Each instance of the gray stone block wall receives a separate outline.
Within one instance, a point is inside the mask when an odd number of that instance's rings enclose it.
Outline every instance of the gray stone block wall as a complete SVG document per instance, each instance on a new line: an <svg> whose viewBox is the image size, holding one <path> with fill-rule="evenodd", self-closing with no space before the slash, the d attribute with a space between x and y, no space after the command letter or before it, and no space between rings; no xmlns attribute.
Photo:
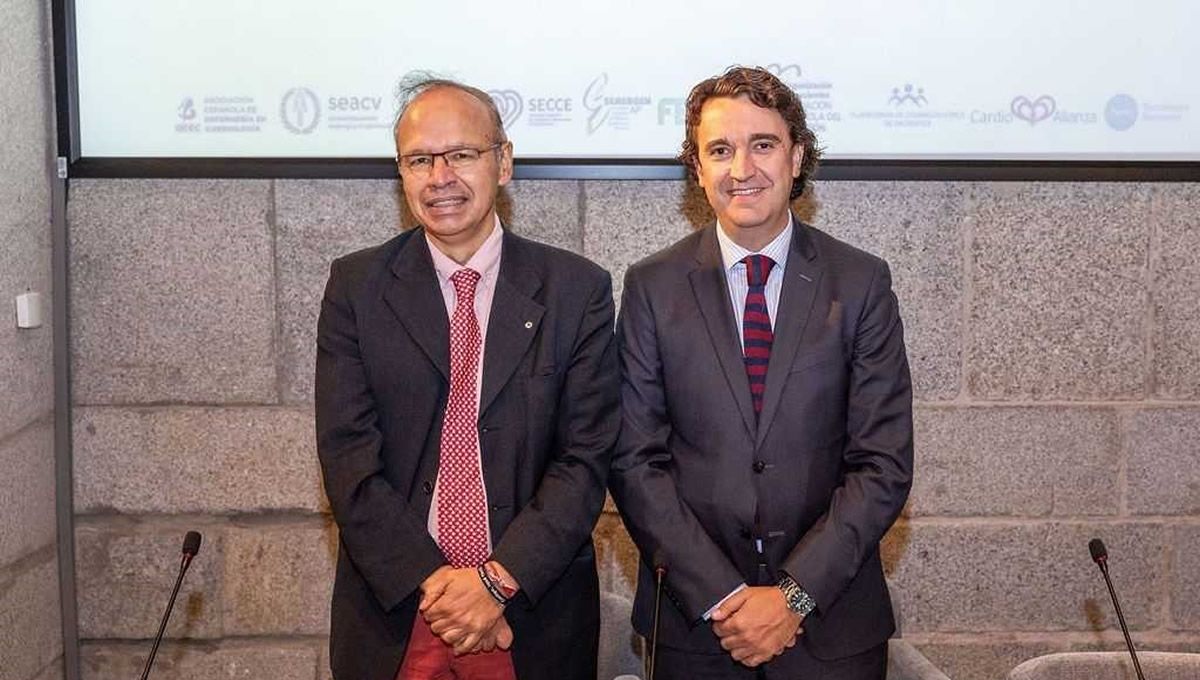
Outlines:
<svg viewBox="0 0 1200 680"><path fill-rule="evenodd" d="M150 514L197 513L219 515L288 511L319 512L327 509L316 458L312 409L288 407L134 407L79 407L74 411L75 505L79 511L89 513Z"/></svg>
<svg viewBox="0 0 1200 680"><path fill-rule="evenodd" d="M0 565L9 564L52 543L55 537L54 460L52 426L49 415L0 440L0 470L4 471L0 489L0 553Z"/></svg>
<svg viewBox="0 0 1200 680"><path fill-rule="evenodd" d="M316 677L320 657L319 642L311 640L261 639L252 641L227 641L212 645L181 643L165 643L157 655L154 668L156 676L184 680L303 680ZM84 643L81 652L81 677L85 680L123 680L140 676L149 652L145 644L97 643Z"/></svg>
<svg viewBox="0 0 1200 680"><path fill-rule="evenodd" d="M883 544L886 567L898 590L904 635L956 680L997 679L1025 658L1052 651L1119 648L1121 642L1102 581L1085 548L1091 536L1104 538L1134 635L1142 648L1200 651L1200 446L1200 371L1194 367L1199 333L1196 184L822 183L797 206L805 220L889 260L903 311L916 391L917 476L905 515ZM330 262L338 254L381 242L408 220L395 181L311 181L89 180L73 189L75 452L78 569L85 678L129 677L152 634L184 531L195 526L207 536L163 649L179 677L239 672L263 677L329 678L324 646L336 535L320 490L310 418L316 313ZM679 182L517 181L506 192L502 211L517 232L585 254L610 269L618 296L625 268L709 219L701 194ZM628 598L634 585L636 552L610 505L595 531L602 589Z"/></svg>
<svg viewBox="0 0 1200 680"><path fill-rule="evenodd" d="M50 55L47 2L0 2L0 172L0 386L0 541L0 676L7 680L40 680L61 677L62 638L56 549L53 347L51 252L51 170L54 144L51 132ZM17 329L13 299L28 290L42 293L44 325L37 329Z"/></svg>
<svg viewBox="0 0 1200 680"><path fill-rule="evenodd" d="M1151 219L1155 227L1151 240L1151 264L1152 268L1151 307L1154 371L1151 383L1155 396L1164 399L1197 399L1200 395L1200 363L1195 360L1200 341L1200 306L1194 303L1200 293L1200 259L1196 255L1200 250L1200 214L1196 209L1200 196L1200 185L1156 186L1151 195Z"/></svg>
<svg viewBox="0 0 1200 680"><path fill-rule="evenodd" d="M909 517L1043 517L1112 516L1119 512L1120 416L1114 409L1087 407L997 407L925 405L915 413L916 465L918 472L907 511Z"/></svg>
<svg viewBox="0 0 1200 680"><path fill-rule="evenodd" d="M1134 400L1146 397L1149 371L1147 314L1150 282L1149 261L1151 188L1142 184L987 184L974 187L969 231L971 266L969 274L968 385L972 397L1001 400Z"/></svg>
<svg viewBox="0 0 1200 680"><path fill-rule="evenodd" d="M908 523L891 532L885 552L898 593L905 637L919 638L919 634L939 632L972 633L1018 631L1083 631L1115 627L1116 623L1104 584L1089 558L1086 547L1090 537L1101 536L1112 555L1111 576L1120 583L1125 617L1132 631L1159 629L1169 577L1166 571L1167 529L1153 524L1117 524L1094 522L997 521L984 523Z"/></svg>
<svg viewBox="0 0 1200 680"><path fill-rule="evenodd" d="M80 637L84 639L136 639L153 637L178 570L182 537L187 530L195 528L204 535L200 552L190 568L166 632L170 638L210 639L222 637L222 590L224 570L225 528L204 524L163 521L152 522L127 516L105 520L82 515L76 527L75 538L77 598Z"/></svg>
<svg viewBox="0 0 1200 680"><path fill-rule="evenodd" d="M277 403L278 390L276 371L276 303L273 254L274 236L268 217L271 184L266 181L77 181L72 182L69 208L72 287L69 314L72 323L73 399L79 404L146 403Z"/></svg>
<svg viewBox="0 0 1200 680"><path fill-rule="evenodd" d="M962 366L964 225L968 219L968 185L918 182L896 183L842 182L822 184L813 210L820 227L835 236L888 259L897 295L903 299L906 345L914 374L914 393L917 399L928 401L954 400L959 394ZM895 212L898 202L906 207L904 214Z"/></svg>
<svg viewBox="0 0 1200 680"><path fill-rule="evenodd" d="M62 654L61 616L59 606L58 577L56 557L52 546L48 546L5 567L0 573L0 629L4 634L0 647L0 666L6 678L22 679L33 678Z"/></svg>

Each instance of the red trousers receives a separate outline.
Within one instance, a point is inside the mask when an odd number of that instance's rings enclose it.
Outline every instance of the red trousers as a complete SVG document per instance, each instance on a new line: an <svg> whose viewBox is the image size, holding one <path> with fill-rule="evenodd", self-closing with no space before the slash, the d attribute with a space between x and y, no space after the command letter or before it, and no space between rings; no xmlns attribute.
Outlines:
<svg viewBox="0 0 1200 680"><path fill-rule="evenodd" d="M415 619L405 655L395 680L516 680L510 652L498 649L491 652L481 652L459 656L453 654L452 647L446 644L432 632L424 619L418 614Z"/></svg>

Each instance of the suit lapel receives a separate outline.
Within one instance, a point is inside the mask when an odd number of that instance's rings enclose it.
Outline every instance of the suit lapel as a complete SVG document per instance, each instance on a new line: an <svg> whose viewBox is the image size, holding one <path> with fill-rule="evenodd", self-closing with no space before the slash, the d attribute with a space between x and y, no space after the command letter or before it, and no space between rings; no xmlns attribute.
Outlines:
<svg viewBox="0 0 1200 680"><path fill-rule="evenodd" d="M541 273L530 253L527 242L505 230L503 240L500 267L488 322L479 413L484 413L510 379L538 333L545 308L532 298L542 286Z"/></svg>
<svg viewBox="0 0 1200 680"><path fill-rule="evenodd" d="M701 315L730 390L747 431L751 437L755 437L756 421L750 396L750 390L734 322L728 288L715 232L715 225L702 231L696 254L697 268L689 272L689 278Z"/></svg>
<svg viewBox="0 0 1200 680"><path fill-rule="evenodd" d="M449 379L449 320L423 232L417 231L400 248L390 265L393 277L385 286L383 293L385 300L410 335L448 383Z"/></svg>
<svg viewBox="0 0 1200 680"><path fill-rule="evenodd" d="M794 220L794 230L785 270L782 291L774 326L775 332L767 374L762 411L760 415L756 439L756 448L761 446L779 407L780 400L812 309L822 273L822 269L815 259L816 254L805 226L798 220Z"/></svg>

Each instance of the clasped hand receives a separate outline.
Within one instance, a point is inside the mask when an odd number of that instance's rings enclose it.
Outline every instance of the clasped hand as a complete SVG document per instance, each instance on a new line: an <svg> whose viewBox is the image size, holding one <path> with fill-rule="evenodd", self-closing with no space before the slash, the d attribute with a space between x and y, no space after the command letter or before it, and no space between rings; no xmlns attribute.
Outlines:
<svg viewBox="0 0 1200 680"><path fill-rule="evenodd" d="M432 632L453 648L454 654L459 655L480 651L491 651L496 648L509 649L513 639L512 631L503 615L503 607L487 592L475 568L457 568L442 566L421 584L422 596L417 609L429 625Z"/></svg>
<svg viewBox="0 0 1200 680"><path fill-rule="evenodd" d="M733 659L749 667L755 667L773 658L795 645L797 637L802 631L803 617L788 608L782 591L777 586L746 587L731 596L716 609L711 616L712 628L720 639L722 648L728 651Z"/></svg>

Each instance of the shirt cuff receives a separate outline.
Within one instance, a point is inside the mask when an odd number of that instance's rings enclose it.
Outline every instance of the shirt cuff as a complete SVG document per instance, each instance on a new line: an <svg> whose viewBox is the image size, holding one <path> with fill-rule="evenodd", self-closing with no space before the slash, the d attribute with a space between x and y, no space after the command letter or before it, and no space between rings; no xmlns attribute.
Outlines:
<svg viewBox="0 0 1200 680"><path fill-rule="evenodd" d="M734 595L747 587L747 584L744 582L737 587L714 605L702 615L702 619L706 621L710 620L713 613L724 603Z"/></svg>

